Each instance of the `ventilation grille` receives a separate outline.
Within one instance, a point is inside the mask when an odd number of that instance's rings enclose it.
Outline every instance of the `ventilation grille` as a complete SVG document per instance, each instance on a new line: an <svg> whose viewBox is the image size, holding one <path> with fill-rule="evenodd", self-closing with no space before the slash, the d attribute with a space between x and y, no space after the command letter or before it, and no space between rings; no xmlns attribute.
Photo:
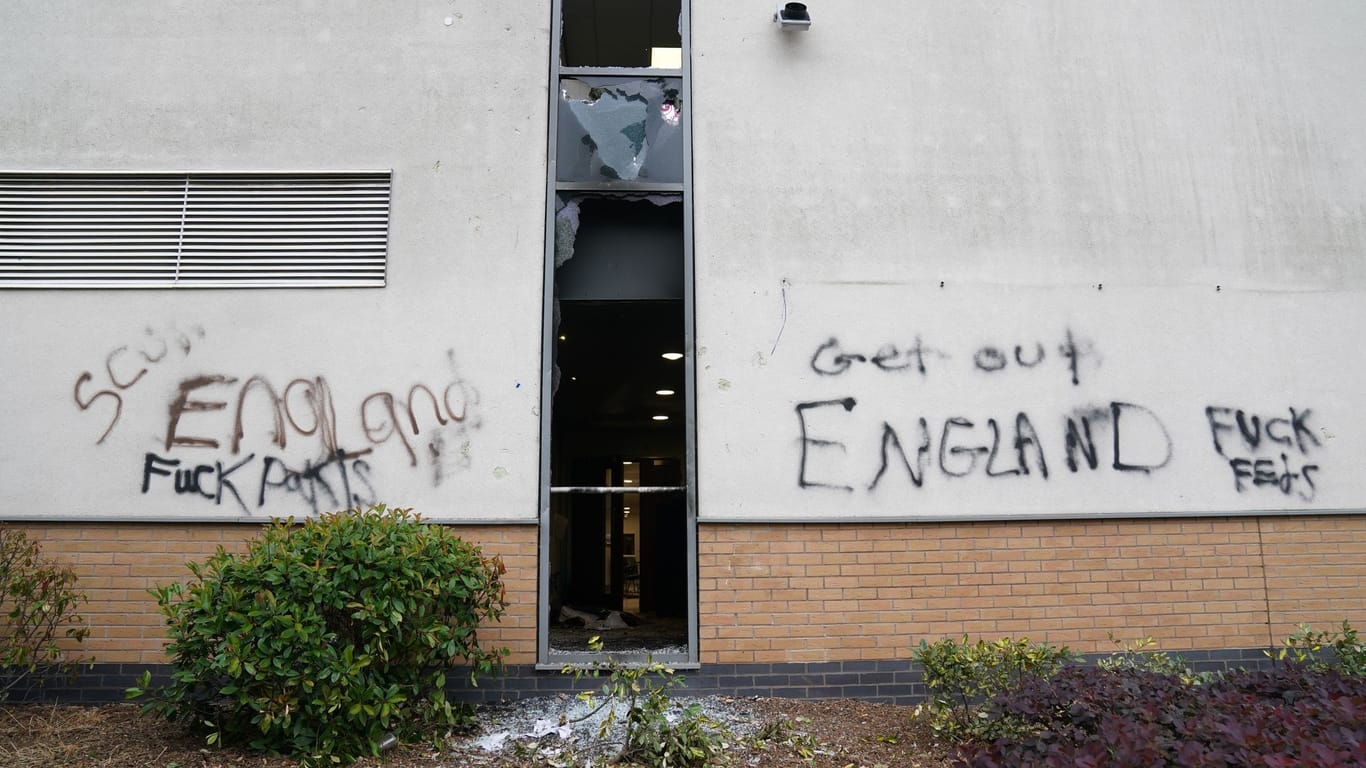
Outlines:
<svg viewBox="0 0 1366 768"><path fill-rule="evenodd" d="M380 172L88 174L0 172L0 288L157 287L373 287L384 286L392 173Z"/></svg>

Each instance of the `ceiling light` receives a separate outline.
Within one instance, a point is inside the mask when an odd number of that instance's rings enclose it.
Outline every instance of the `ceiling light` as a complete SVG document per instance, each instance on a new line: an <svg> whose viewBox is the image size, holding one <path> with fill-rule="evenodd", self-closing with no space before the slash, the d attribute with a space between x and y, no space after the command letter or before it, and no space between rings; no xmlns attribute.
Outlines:
<svg viewBox="0 0 1366 768"><path fill-rule="evenodd" d="M660 355L663 359L671 361L676 361L683 358L683 354L678 352L667 352Z"/></svg>
<svg viewBox="0 0 1366 768"><path fill-rule="evenodd" d="M631 479L623 479L623 483L628 484L635 482Z"/></svg>
<svg viewBox="0 0 1366 768"><path fill-rule="evenodd" d="M681 48L673 47L652 47L650 68L680 69L682 65L682 61Z"/></svg>
<svg viewBox="0 0 1366 768"><path fill-rule="evenodd" d="M567 339L566 335L561 334L557 337L561 341L566 341Z"/></svg>
<svg viewBox="0 0 1366 768"><path fill-rule="evenodd" d="M634 462L630 460L623 460L622 463L623 466L631 466Z"/></svg>
<svg viewBox="0 0 1366 768"><path fill-rule="evenodd" d="M670 417L666 415L656 415L651 418L656 421L667 421Z"/></svg>
<svg viewBox="0 0 1366 768"><path fill-rule="evenodd" d="M671 396L675 394L675 391L671 389L660 389L655 391L655 394L659 396Z"/></svg>

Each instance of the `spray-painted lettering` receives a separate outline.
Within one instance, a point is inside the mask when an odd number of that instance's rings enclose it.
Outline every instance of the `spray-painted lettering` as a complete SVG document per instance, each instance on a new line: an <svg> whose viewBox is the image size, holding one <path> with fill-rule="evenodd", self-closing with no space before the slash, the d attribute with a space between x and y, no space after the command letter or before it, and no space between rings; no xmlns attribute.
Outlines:
<svg viewBox="0 0 1366 768"><path fill-rule="evenodd" d="M931 373L931 361L948 361L954 358L949 353L927 344L918 334L910 343L902 345L892 342L883 344L872 354L845 348L836 337L831 337L817 347L810 361L810 369L822 376L839 376L860 365L868 365L887 373L909 372L925 378ZM970 351L971 366L976 371L993 374L1011 369L1030 370L1044 365L1051 359L1050 346L1039 340L1011 344L984 344ZM1080 385L1083 362L1088 360L1091 367L1099 364L1090 341L1079 340L1069 327L1053 351L1074 387Z"/></svg>
<svg viewBox="0 0 1366 768"><path fill-rule="evenodd" d="M975 418L958 414L935 420L920 415L910 429L900 429L883 420L876 436L854 436L877 444L878 465L868 471L872 479L864 480L854 474L834 476L820 467L830 452L848 455L848 436L840 434L838 414L853 414L858 400L847 398L799 403L796 408L800 432L799 487L852 491L858 486L874 492L889 472L906 477L916 489L924 486L927 477L935 473L945 478L996 478L1029 477L1048 482L1052 472L1047 454L1057 450L1071 474L1099 468L1099 456L1108 448L1107 468L1111 471L1149 473L1167 465L1172 455L1172 443L1165 425L1155 412L1139 404L1112 401L1105 410L1079 415L1053 416L1042 423L1055 429L1042 433L1030 413L1020 411L1008 418ZM1097 446L1092 428L1104 426L1112 435L1107 447ZM814 414L831 433L813 432L810 422Z"/></svg>
<svg viewBox="0 0 1366 768"><path fill-rule="evenodd" d="M262 509L278 497L289 497L303 502L312 513L376 503L378 497L371 483L371 467L363 457L370 453L369 449L353 452L338 449L334 454L320 461L305 460L301 466L292 466L282 457L250 454L227 463L221 460L195 464L149 452L144 455L141 486L142 493L164 492L203 499L215 506L224 506L248 514Z"/></svg>
<svg viewBox="0 0 1366 768"><path fill-rule="evenodd" d="M1252 489L1274 489L1285 495L1293 494L1305 501L1312 501L1316 493L1316 476L1319 472L1319 464L1309 462L1310 452L1321 448L1321 443L1310 424L1313 409L1289 407L1286 412L1272 415L1253 413L1226 406L1208 406L1205 411L1215 451L1227 460L1235 489L1239 494Z"/></svg>

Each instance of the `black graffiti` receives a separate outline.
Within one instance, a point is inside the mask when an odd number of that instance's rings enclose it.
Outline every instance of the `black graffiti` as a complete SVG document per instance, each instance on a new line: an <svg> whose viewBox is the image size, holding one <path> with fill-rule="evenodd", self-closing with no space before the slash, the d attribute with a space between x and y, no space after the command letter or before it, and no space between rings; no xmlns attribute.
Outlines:
<svg viewBox="0 0 1366 768"><path fill-rule="evenodd" d="M177 459L162 457L150 452L144 456L141 490L144 495L151 490L153 476L173 477L173 489L176 494L194 494L213 501L215 505L221 505L226 492L244 512L248 508L231 476L254 459L255 453L226 467L220 460L210 464L198 464L181 468L182 462Z"/></svg>
<svg viewBox="0 0 1366 768"><path fill-rule="evenodd" d="M1286 453L1280 453L1280 467L1274 459L1261 458L1257 459L1239 458L1231 459L1229 463L1234 476L1235 487L1240 493L1246 489L1249 484L1253 487L1272 487L1287 495L1294 492L1305 501L1312 501L1316 493L1316 486L1313 475L1320 470L1317 464L1301 464L1297 470L1293 469Z"/></svg>
<svg viewBox="0 0 1366 768"><path fill-rule="evenodd" d="M809 365L817 374L830 376L844 373L855 363L869 363L883 371L891 372L911 369L923 376L927 373L926 356L933 356L947 359L947 354L925 346L920 337L916 336L912 344L903 348L891 343L882 345L871 357L863 354L846 352L842 350L837 339L832 337L818 347Z"/></svg>
<svg viewBox="0 0 1366 768"><path fill-rule="evenodd" d="M1059 347L1059 354L1068 361L1068 366L1071 376L1071 382L1075 387L1080 384L1079 362L1083 357L1093 354L1089 343L1082 346L1078 345L1071 328L1066 330L1064 342Z"/></svg>
<svg viewBox="0 0 1366 768"><path fill-rule="evenodd" d="M1205 411L1215 452L1227 460L1236 491L1242 493L1250 489L1269 488L1280 491L1284 495L1295 495L1305 501L1312 501L1317 492L1316 474L1320 472L1320 465L1305 460L1311 451L1322 445L1309 423L1313 409L1287 408L1287 415L1267 416L1225 406L1208 406ZM1271 456L1261 455L1264 451L1271 452Z"/></svg>
<svg viewBox="0 0 1366 768"><path fill-rule="evenodd" d="M377 500L369 481L370 465L360 457L370 453L370 448L353 454L339 448L331 457L320 462L305 461L303 468L291 468L280 458L268 457L264 460L257 504L258 508L266 506L268 492L280 491L296 495L308 504L313 513L371 504ZM365 487L366 493L359 493L359 486L353 486L353 481Z"/></svg>
<svg viewBox="0 0 1366 768"><path fill-rule="evenodd" d="M824 487L852 491L852 487L847 485L835 485L810 481L806 477L808 450L812 447L826 448L837 447L842 450L848 450L842 442L808 438L804 413L808 410L831 406L841 406L846 411L852 411L856 404L855 398L850 397L845 399L801 403L796 406L801 432L800 444L801 448L801 458L797 484L802 488Z"/></svg>
<svg viewBox="0 0 1366 768"><path fill-rule="evenodd" d="M1014 438L1008 441L1007 450L1013 449L1016 455L1016 463L1004 469L1001 465L1001 430L996 419L988 418L985 425L991 436L988 441L977 443L969 437L961 444L954 431L967 432L970 436L976 425L965 417L951 417L945 420L939 444L939 469L946 475L952 477L965 477L973 473L980 458L985 456L984 472L987 477L1000 477L1031 474L1027 450L1032 451L1036 470L1043 479L1048 479L1048 468L1037 434L1028 416L1020 411L1014 421ZM951 469L948 457L968 457L967 467L955 461L955 467ZM924 437L928 441L928 433Z"/></svg>
<svg viewBox="0 0 1366 768"><path fill-rule="evenodd" d="M1320 447L1321 443L1308 424L1313 409L1298 410L1292 407L1287 409L1288 417L1279 416L1270 418L1227 407L1209 406L1205 410L1215 449L1221 455L1228 456L1226 441L1231 437L1249 451L1256 452L1265 443L1274 443L1307 455L1311 447Z"/></svg>
<svg viewBox="0 0 1366 768"><path fill-rule="evenodd" d="M923 377L929 374L928 359L950 360L950 354L927 345L918 334L910 345L900 346L894 343L883 344L874 354L847 350L836 337L831 337L818 346L810 361L811 370L822 376L839 376L857 365L870 365L884 372L911 371ZM1027 370L1041 366L1048 358L1046 346L1041 340L1027 343L1001 346L990 344L982 345L970 355L974 369L993 374L1012 367ZM1095 355L1092 344L1078 340L1069 327L1056 351L1063 361L1073 386L1080 386L1082 361Z"/></svg>
<svg viewBox="0 0 1366 768"><path fill-rule="evenodd" d="M922 488L931 466L948 479L981 476L992 478L1033 477L1046 482L1051 475L1044 442L1030 415L1021 410L1008 420L990 418L980 421L957 415L944 418L938 430L932 430L929 419L920 416L916 421L916 437L908 440L888 421L882 421L878 439L878 464L865 488L875 491L892 467L899 467L915 488ZM1122 473L1150 473L1168 465L1174 452L1169 432L1156 413L1141 405L1114 400L1106 408L1062 418L1062 446L1066 465L1072 473L1099 467L1100 450L1094 438L1093 424L1103 423L1111 433L1109 470ZM845 478L813 480L813 474L832 472L823 460L831 449L847 456L848 443L830 436L812 436L810 418L824 409L832 409L831 414L852 413L858 403L853 397L798 403L796 407L800 433L798 487L854 491L855 483ZM1139 432L1140 439L1124 437ZM1085 463L1077 462L1079 453Z"/></svg>
<svg viewBox="0 0 1366 768"><path fill-rule="evenodd" d="M227 500L248 515L253 511L238 484L250 485L255 492L248 495L255 503L255 509L262 509L281 492L294 495L303 500L312 513L375 503L378 498L371 483L371 467L362 457L371 451L348 452L340 449L331 456L320 461L305 461L302 468L292 468L280 457L265 456L258 462L255 452L225 465L222 461L192 464L149 452L144 455L140 492L147 495L155 488L165 488L177 495L200 497L220 507ZM251 467L259 463L259 472Z"/></svg>
<svg viewBox="0 0 1366 768"><path fill-rule="evenodd" d="M974 363L980 370L991 372L1002 370L1009 364L1010 360L1002 350L992 346L983 346L974 355ZM1027 360L1023 346L1015 345L1013 356L1016 365L1026 368L1033 368L1043 361L1045 353L1042 343L1036 342L1032 357Z"/></svg>
<svg viewBox="0 0 1366 768"><path fill-rule="evenodd" d="M916 488L922 487L931 446L927 420L922 417L918 421L921 439L917 447L915 467L913 467L907 456L897 433L887 422L883 422L883 433L880 453L881 463L873 479L868 486L869 491L874 490L889 467L889 457L894 449L901 465L906 471L911 481Z"/></svg>
<svg viewBox="0 0 1366 768"><path fill-rule="evenodd" d="M1167 465L1172 456L1172 442L1166 428L1151 410L1143 406L1125 402L1112 402L1110 406L1111 418L1111 431L1113 443L1113 454L1112 467L1117 471L1132 471L1148 473ZM1135 463L1122 460L1121 417L1126 414L1145 416L1161 430L1166 449L1163 458L1157 462Z"/></svg>
<svg viewBox="0 0 1366 768"><path fill-rule="evenodd" d="M1016 345L1004 348L992 345L985 345L976 350L973 355L974 366L980 371L994 373L1005 370L1013 364L1017 368L1032 369L1044 362L1047 356L1044 343L1037 341L1030 345ZM1068 327L1065 331L1063 340L1057 347L1058 354L1065 361L1071 383L1075 386L1080 386L1080 364L1083 359L1095 355L1090 343L1079 343L1072 330Z"/></svg>

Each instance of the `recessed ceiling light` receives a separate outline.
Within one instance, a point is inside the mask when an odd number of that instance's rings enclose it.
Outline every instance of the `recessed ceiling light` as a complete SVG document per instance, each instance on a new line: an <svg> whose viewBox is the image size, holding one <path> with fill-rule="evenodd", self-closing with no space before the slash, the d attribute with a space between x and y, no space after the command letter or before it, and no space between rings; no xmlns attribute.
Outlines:
<svg viewBox="0 0 1366 768"><path fill-rule="evenodd" d="M629 466L633 464L634 462L630 460L623 460L622 463L623 466Z"/></svg>
<svg viewBox="0 0 1366 768"><path fill-rule="evenodd" d="M678 352L666 352L661 355L661 357L667 360L672 361L676 361L683 358L683 354Z"/></svg>
<svg viewBox="0 0 1366 768"><path fill-rule="evenodd" d="M655 394L659 396L671 396L675 394L675 391L671 389L660 389L655 391Z"/></svg>
<svg viewBox="0 0 1366 768"><path fill-rule="evenodd" d="M666 415L656 415L651 418L656 421L667 421L670 417Z"/></svg>
<svg viewBox="0 0 1366 768"><path fill-rule="evenodd" d="M682 63L682 54L681 47L652 47L650 68L681 69Z"/></svg>
<svg viewBox="0 0 1366 768"><path fill-rule="evenodd" d="M623 479L623 483L630 484L634 482L632 479Z"/></svg>

